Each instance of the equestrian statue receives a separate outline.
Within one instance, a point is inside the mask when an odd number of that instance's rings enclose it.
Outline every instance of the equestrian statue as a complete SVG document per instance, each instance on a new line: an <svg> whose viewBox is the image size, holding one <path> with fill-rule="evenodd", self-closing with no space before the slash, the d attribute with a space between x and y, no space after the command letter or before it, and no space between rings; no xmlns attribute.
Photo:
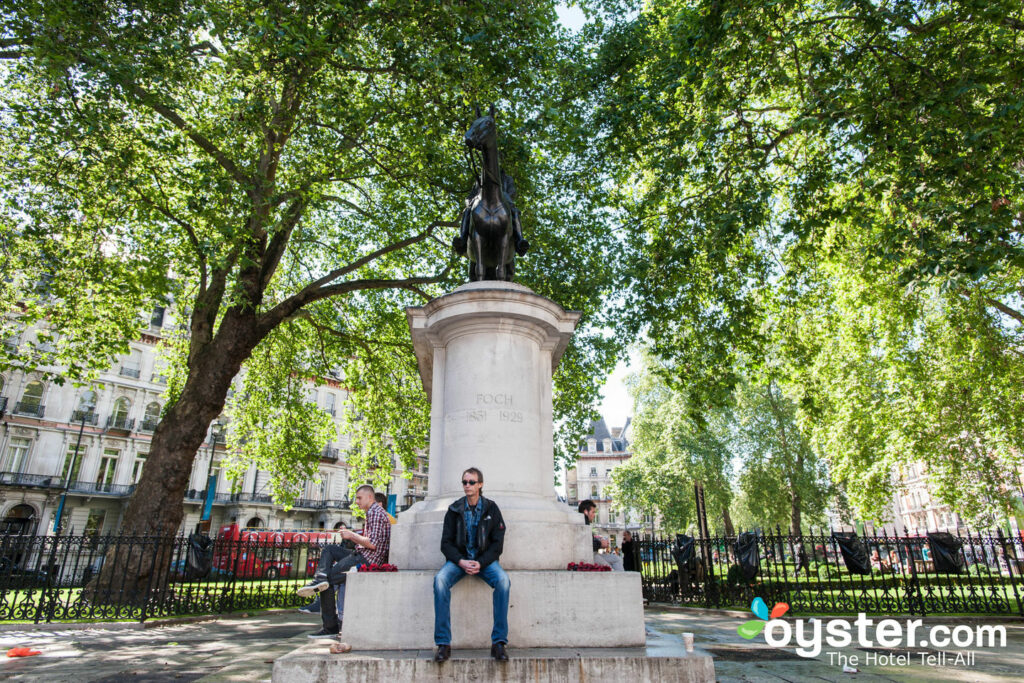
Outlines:
<svg viewBox="0 0 1024 683"><path fill-rule="evenodd" d="M500 168L493 104L488 115L482 116L477 108L477 118L466 132L465 143L472 159L474 150L482 155L480 171L461 216L460 232L451 242L457 253L468 257L470 281L493 280L513 281L516 254L524 255L529 248L529 242L523 238L519 212L513 202L516 196L516 190L512 179L503 173Z"/></svg>

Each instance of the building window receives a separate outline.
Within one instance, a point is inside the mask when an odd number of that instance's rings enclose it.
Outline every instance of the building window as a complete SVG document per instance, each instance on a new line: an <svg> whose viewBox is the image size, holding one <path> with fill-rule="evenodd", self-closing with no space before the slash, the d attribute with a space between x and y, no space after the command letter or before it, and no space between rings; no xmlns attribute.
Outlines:
<svg viewBox="0 0 1024 683"><path fill-rule="evenodd" d="M84 533L87 536L91 535L95 536L101 534L105 519L105 511L101 509L90 509Z"/></svg>
<svg viewBox="0 0 1024 683"><path fill-rule="evenodd" d="M133 466L132 479L132 483L137 484L141 476L148 454L149 453L138 453L136 456Z"/></svg>
<svg viewBox="0 0 1024 683"><path fill-rule="evenodd" d="M165 307L158 307L160 306L154 308L154 310L152 314L150 323L152 328L159 329L163 327L165 314Z"/></svg>
<svg viewBox="0 0 1024 683"><path fill-rule="evenodd" d="M108 490L113 483L120 451L116 449L105 448L101 458L96 480L97 485L104 489Z"/></svg>
<svg viewBox="0 0 1024 683"><path fill-rule="evenodd" d="M75 446L69 446L64 463L61 476L63 481L67 481L74 482L78 481L79 473L86 451L85 446L79 446L77 452ZM70 472L70 479L68 478Z"/></svg>
<svg viewBox="0 0 1024 683"><path fill-rule="evenodd" d="M597 471L597 467L595 466L590 468L590 476L591 478L595 478L598 476Z"/></svg>
<svg viewBox="0 0 1024 683"><path fill-rule="evenodd" d="M4 465L4 471L17 473L21 473L26 465L31 444L31 440L27 438L15 437L10 439L7 449Z"/></svg>
<svg viewBox="0 0 1024 683"><path fill-rule="evenodd" d="M325 396L325 411L332 416L336 416L336 398L334 394L328 391Z"/></svg>
<svg viewBox="0 0 1024 683"><path fill-rule="evenodd" d="M598 498L598 489L597 485L592 485L591 490L591 498L594 499Z"/></svg>
<svg viewBox="0 0 1024 683"><path fill-rule="evenodd" d="M592 440L588 440L588 450L591 454L596 452L596 441Z"/></svg>
<svg viewBox="0 0 1024 683"><path fill-rule="evenodd" d="M153 401L146 406L143 419L142 428L145 431L154 431L160 419L161 406L159 402Z"/></svg>
<svg viewBox="0 0 1024 683"><path fill-rule="evenodd" d="M122 397L115 401L111 417L111 427L119 429L125 429L128 425L128 417L131 405L129 399Z"/></svg>
<svg viewBox="0 0 1024 683"><path fill-rule="evenodd" d="M137 350L131 350L128 356L122 364L119 373L120 375L139 379L141 366L141 352Z"/></svg>
<svg viewBox="0 0 1024 683"><path fill-rule="evenodd" d="M34 381L28 384L25 389L21 400L16 407L15 412L33 415L41 416L42 410L42 399L44 388L42 382Z"/></svg>
<svg viewBox="0 0 1024 683"><path fill-rule="evenodd" d="M612 468L607 468L605 471L605 476L606 478L610 478L612 470L610 469Z"/></svg>

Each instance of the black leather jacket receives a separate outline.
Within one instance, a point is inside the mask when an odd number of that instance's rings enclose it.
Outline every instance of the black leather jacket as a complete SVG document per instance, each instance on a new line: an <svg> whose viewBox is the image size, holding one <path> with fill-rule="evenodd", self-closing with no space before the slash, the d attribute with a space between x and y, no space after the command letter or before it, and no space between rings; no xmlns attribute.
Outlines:
<svg viewBox="0 0 1024 683"><path fill-rule="evenodd" d="M480 522L477 528L477 554L476 561L480 563L481 569L498 560L503 548L505 526L499 507L491 500L481 496L477 505L482 505ZM462 497L450 506L445 514L441 543L441 550L446 559L456 564L461 560L468 559L467 550L467 530L463 514L467 504L466 497Z"/></svg>

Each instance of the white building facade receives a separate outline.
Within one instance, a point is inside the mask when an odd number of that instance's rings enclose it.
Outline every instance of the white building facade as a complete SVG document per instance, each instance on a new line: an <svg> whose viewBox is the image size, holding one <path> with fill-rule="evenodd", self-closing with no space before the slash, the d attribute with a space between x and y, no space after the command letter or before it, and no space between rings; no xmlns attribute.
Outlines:
<svg viewBox="0 0 1024 683"><path fill-rule="evenodd" d="M609 487L613 470L632 456L629 439L630 417L623 427L609 428L603 418L591 423L590 433L582 440L575 467L568 469L566 475L567 503L574 508L583 500L593 500L597 505L597 515L592 523L595 533L607 536L612 547L620 546L623 531L650 531L650 518L635 511L615 511Z"/></svg>
<svg viewBox="0 0 1024 683"><path fill-rule="evenodd" d="M0 532L52 534L59 501L67 494L61 525L65 534L116 534L129 499L144 468L152 435L165 402L166 383L159 370L157 348L164 325L164 309L156 309L148 330L93 385L81 387L44 381L39 375L15 370L0 371ZM338 380L329 378L321 386L310 385L310 400L336 419L336 435L321 453L318 476L307 482L302 496L288 512L269 498L268 475L252 466L241 480L232 482L218 475L209 528L215 530L225 524L264 528L331 528L351 523L349 469L344 457L351 444L341 426L348 393ZM181 532L188 533L199 523L210 473L219 474L227 442L217 423L196 455L184 503L185 512ZM427 465L423 458L409 480L394 469L387 493L393 496L397 511L424 497L427 486ZM4 344L18 344L20 339L7 339ZM230 429L223 417L218 422Z"/></svg>

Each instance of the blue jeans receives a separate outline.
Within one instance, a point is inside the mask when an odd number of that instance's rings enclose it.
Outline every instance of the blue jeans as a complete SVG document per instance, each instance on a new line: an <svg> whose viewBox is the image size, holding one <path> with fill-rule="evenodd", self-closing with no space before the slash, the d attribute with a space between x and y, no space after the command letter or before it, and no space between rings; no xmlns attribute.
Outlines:
<svg viewBox="0 0 1024 683"><path fill-rule="evenodd" d="M451 587L467 575L464 570L448 560L434 577L434 599L435 621L434 642L438 645L451 645L450 610ZM510 581L506 573L497 562L493 562L476 575L483 579L493 590L493 627L491 637L492 643L508 643L508 612L510 589Z"/></svg>

